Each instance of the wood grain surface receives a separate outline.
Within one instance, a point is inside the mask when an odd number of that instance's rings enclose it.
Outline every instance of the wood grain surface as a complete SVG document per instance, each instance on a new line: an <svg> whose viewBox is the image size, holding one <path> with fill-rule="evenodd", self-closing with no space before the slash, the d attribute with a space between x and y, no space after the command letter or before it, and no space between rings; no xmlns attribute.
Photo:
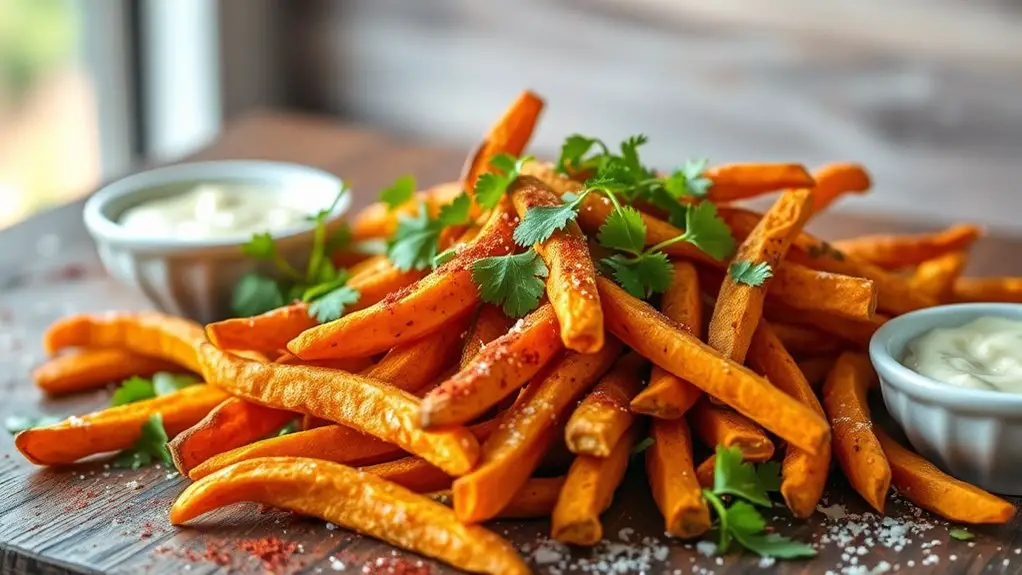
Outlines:
<svg viewBox="0 0 1022 575"><path fill-rule="evenodd" d="M445 567L313 519L251 505L239 505L210 514L186 529L173 528L167 522L167 510L186 482L171 470L154 467L135 472L108 468L103 459L61 470L37 469L17 454L10 436L0 437L0 573L390 573L451 572ZM595 551L577 550L568 555L546 542L549 525L543 521L494 523L493 528L520 547L539 573L589 572L602 560L610 567L627 556L620 572L673 573L821 573L856 568L948 573L1017 572L1022 568L1022 534L1018 519L1006 526L974 528L975 542L950 540L946 523L895 498L888 506L895 521L885 526L842 481L836 480L825 500L828 512L853 514L836 520L820 512L807 522L794 521L781 507L769 515L780 532L819 543L820 556L812 561L762 562L752 555L705 556L693 544L667 538L639 466L634 466L605 519L605 544ZM80 203L54 210L0 233L0 416L41 414L68 415L102 407L109 399L108 389L65 399L44 399L27 375L41 359L40 335L50 321L68 312L147 308L142 296L117 285L105 275L80 220ZM377 190L401 173L414 173L424 185L456 177L464 152L415 146L372 131L337 125L321 118L264 113L241 119L196 159L263 158L301 162L321 167L349 179L356 192L356 205L371 201ZM1022 274L1020 239L988 238L978 247L973 272ZM925 229L926 225L842 216L823 219L813 225L820 234L835 238L868 231ZM280 546L278 553L261 553L267 542Z"/></svg>

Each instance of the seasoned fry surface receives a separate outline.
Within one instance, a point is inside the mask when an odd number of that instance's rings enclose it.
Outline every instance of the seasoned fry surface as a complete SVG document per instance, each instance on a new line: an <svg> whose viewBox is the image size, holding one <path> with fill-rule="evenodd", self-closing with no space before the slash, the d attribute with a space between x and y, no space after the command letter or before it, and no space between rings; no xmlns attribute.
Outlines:
<svg viewBox="0 0 1022 575"><path fill-rule="evenodd" d="M38 387L48 394L55 396L94 389L113 382L119 382L133 376L148 377L159 371L175 372L183 370L175 363L115 348L86 348L60 355L47 361L34 370L32 375Z"/></svg>

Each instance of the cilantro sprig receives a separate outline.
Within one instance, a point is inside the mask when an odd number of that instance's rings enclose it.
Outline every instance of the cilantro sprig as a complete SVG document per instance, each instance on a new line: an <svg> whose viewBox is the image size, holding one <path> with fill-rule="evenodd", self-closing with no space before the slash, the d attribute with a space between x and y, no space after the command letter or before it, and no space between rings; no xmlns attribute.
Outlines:
<svg viewBox="0 0 1022 575"><path fill-rule="evenodd" d="M773 276L773 271L770 265L765 262L754 263L747 260L736 260L731 263L728 269L728 272L735 282L754 287L762 286L767 280Z"/></svg>
<svg viewBox="0 0 1022 575"><path fill-rule="evenodd" d="M197 378L188 374L175 374L167 372L157 372L150 379L135 376L123 381L113 394L111 400L111 406L117 406L153 398L173 393L191 385L199 383Z"/></svg>
<svg viewBox="0 0 1022 575"><path fill-rule="evenodd" d="M489 164L501 172L490 172L480 175L474 185L474 192L476 201L482 208L491 209L496 206L511 184L517 179L526 163L533 160L533 156L525 156L518 158L505 153L494 155Z"/></svg>
<svg viewBox="0 0 1022 575"><path fill-rule="evenodd" d="M817 552L812 546L792 540L779 534L766 532L767 522L755 506L768 508L772 506L768 493L778 491L780 487L780 470L777 462L769 462L757 466L744 462L740 448L718 446L716 452L714 486L703 490L703 495L717 516L718 548L722 553L727 551L733 541L762 557L791 558L816 556Z"/></svg>
<svg viewBox="0 0 1022 575"><path fill-rule="evenodd" d="M163 424L161 413L154 413L141 426L141 433L132 448L119 452L114 461L114 466L120 468L128 468L135 470L155 462L163 463L168 466L174 465L167 444L169 439Z"/></svg>
<svg viewBox="0 0 1022 575"><path fill-rule="evenodd" d="M521 317L537 307L545 287L543 279L549 274L545 264L535 251L529 250L521 254L489 257L478 260L472 265L472 280L478 287L480 298L485 302L502 306L503 311L510 317Z"/></svg>
<svg viewBox="0 0 1022 575"><path fill-rule="evenodd" d="M388 258L399 269L406 271L414 269L421 270L433 266L436 258L438 241L444 229L450 226L458 226L468 224L470 220L471 198L465 194L461 194L450 203L441 207L435 219L430 217L424 204L419 204L417 214L413 216L399 215L397 229L388 242L387 251Z"/></svg>

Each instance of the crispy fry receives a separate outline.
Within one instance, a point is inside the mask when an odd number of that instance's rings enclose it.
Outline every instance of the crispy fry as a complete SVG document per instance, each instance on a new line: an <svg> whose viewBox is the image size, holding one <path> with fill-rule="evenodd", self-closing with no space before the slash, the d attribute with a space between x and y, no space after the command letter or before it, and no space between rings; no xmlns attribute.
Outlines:
<svg viewBox="0 0 1022 575"><path fill-rule="evenodd" d="M473 308L479 301L478 291L471 278L471 264L480 258L507 254L513 249L512 232L518 218L512 216L509 202L503 202L494 212L477 238L451 260L421 280L389 295L380 302L331 322L307 330L288 343L288 350L305 360L330 357L354 357L374 354L431 333L449 318Z"/></svg>
<svg viewBox="0 0 1022 575"><path fill-rule="evenodd" d="M484 347L508 332L513 324L512 320L505 315L501 309L490 304L483 304L471 328L466 336L459 365L462 369L468 366L476 356Z"/></svg>
<svg viewBox="0 0 1022 575"><path fill-rule="evenodd" d="M749 461L760 462L769 460L774 455L774 445L762 430L746 418L727 408L713 405L707 398L702 398L688 414L688 418L695 433L705 445L712 447L723 445L727 447L739 447L742 451L744 458Z"/></svg>
<svg viewBox="0 0 1022 575"><path fill-rule="evenodd" d="M805 359L798 362L798 367L810 385L815 388L819 388L823 383L834 364L836 360L836 356L829 355Z"/></svg>
<svg viewBox="0 0 1022 575"><path fill-rule="evenodd" d="M400 290L422 279L426 274L426 270L407 270L403 271L397 268L388 260L384 260L379 266L359 274L353 274L346 285L358 291L360 295L357 302L345 310L346 313L352 313L369 307L376 304L384 299L390 294Z"/></svg>
<svg viewBox="0 0 1022 575"><path fill-rule="evenodd" d="M953 296L955 301L964 302L993 302L1022 303L1022 277L991 277L989 278L960 278L954 282Z"/></svg>
<svg viewBox="0 0 1022 575"><path fill-rule="evenodd" d="M278 354L291 338L305 330L318 325L317 321L309 316L307 303L293 303L256 316L245 318L233 318L206 325L206 334L210 342L222 349L248 349L267 354Z"/></svg>
<svg viewBox="0 0 1022 575"><path fill-rule="evenodd" d="M228 397L223 391L208 385L194 385L168 395L109 408L79 417L73 416L57 424L29 429L21 432L15 437L15 446L31 462L40 465L58 465L69 464L90 455L121 450L131 448L140 435L142 424L153 414L161 412L166 433L171 437L191 426L201 419L212 409Z"/></svg>
<svg viewBox="0 0 1022 575"><path fill-rule="evenodd" d="M927 460L897 443L878 427L873 430L890 465L892 482L899 493L914 503L951 521L976 524L991 523L1006 523L1014 516L1016 509L1011 503L968 483L956 479L944 473Z"/></svg>
<svg viewBox="0 0 1022 575"><path fill-rule="evenodd" d="M771 322L772 333L780 340L786 350L794 354L820 354L840 351L844 345L843 341L827 333L813 327L786 323Z"/></svg>
<svg viewBox="0 0 1022 575"><path fill-rule="evenodd" d="M834 242L833 246L847 257L855 258L889 270L896 270L920 264L927 260L948 254L969 249L983 234L983 230L978 226L963 224L958 224L936 233L908 235L879 235L863 236Z"/></svg>
<svg viewBox="0 0 1022 575"><path fill-rule="evenodd" d="M954 283L959 279L968 263L968 254L962 251L947 254L921 263L916 269L911 280L913 287L932 296L942 303L947 303L954 300Z"/></svg>
<svg viewBox="0 0 1022 575"><path fill-rule="evenodd" d="M874 314L872 318L864 320L855 320L823 313L796 310L779 302L773 302L767 307L765 315L769 321L790 322L811 327L838 337L863 349L867 347L872 336L890 317L881 313Z"/></svg>
<svg viewBox="0 0 1022 575"><path fill-rule="evenodd" d="M549 268L549 276L546 281L547 296L559 321L562 340L566 348L581 353L593 353L599 350L604 340L603 317L595 284L596 271L591 258L585 236L574 221L570 221L563 230L555 231L547 241L534 247ZM559 206L563 202L540 179L521 175L510 188L511 196L519 217L524 219L526 211L533 208Z"/></svg>
<svg viewBox="0 0 1022 575"><path fill-rule="evenodd" d="M428 214L432 217L436 217L441 206L448 204L456 197L462 193L462 187L461 182L449 182L434 186L424 191L417 192L415 198L393 209L383 202L378 202L371 204L358 213L354 218L351 227L352 236L354 240L359 241L369 239L390 237L396 231L399 216L404 215L413 216L419 213L420 205L425 205Z"/></svg>
<svg viewBox="0 0 1022 575"><path fill-rule="evenodd" d="M639 435L639 423L634 423L607 456L603 458L579 454L570 468L551 518L551 537L561 542L587 546L593 546L603 538L603 532L600 516L610 504L614 493L621 482L627 467L631 450Z"/></svg>
<svg viewBox="0 0 1022 575"><path fill-rule="evenodd" d="M529 570L510 544L484 528L460 524L450 509L397 485L340 464L305 458L261 458L230 466L189 486L175 502L170 513L171 524L180 525L216 508L242 501L253 501L313 516L380 539L390 544L441 560L457 568L472 572L502 574L528 574Z"/></svg>
<svg viewBox="0 0 1022 575"><path fill-rule="evenodd" d="M692 407L701 395L701 390L657 365L653 365L649 384L632 399L630 409L634 412L666 419L675 419L680 417ZM690 262L677 261L672 263L673 271L671 285L663 295L661 302L661 311L668 318L676 322L695 337L701 340L703 328L701 297L696 270Z"/></svg>
<svg viewBox="0 0 1022 575"><path fill-rule="evenodd" d="M300 365L345 371L351 373L360 372L374 365L371 357L311 360L303 360L287 352L286 352L276 359L275 363L290 365Z"/></svg>
<svg viewBox="0 0 1022 575"><path fill-rule="evenodd" d="M491 171L490 160L499 154L508 154L516 157L521 155L530 139L544 105L544 101L537 94L526 90L521 93L487 134L477 149L469 157L462 171L461 183L462 188L472 193L479 176Z"/></svg>
<svg viewBox="0 0 1022 575"><path fill-rule="evenodd" d="M871 188L871 179L869 174L862 165L853 163L832 163L817 169L813 174L816 184L813 189L814 201L812 211L814 215L824 210L842 195L849 193L865 193Z"/></svg>
<svg viewBox="0 0 1022 575"><path fill-rule="evenodd" d="M262 439L275 432L297 417L295 413L262 406L237 398L232 397L224 401L214 408L200 421L182 432L167 444L176 467L182 475L188 475L189 471L204 461L214 456Z"/></svg>
<svg viewBox="0 0 1022 575"><path fill-rule="evenodd" d="M539 477L529 478L524 485L513 496L506 506L498 513L497 518L508 519L514 518L521 519L548 517L552 514L566 479L563 475L559 477Z"/></svg>
<svg viewBox="0 0 1022 575"><path fill-rule="evenodd" d="M746 368L727 359L643 302L634 298L606 278L597 278L608 329L635 351L676 375L685 379L782 438L812 453L819 453L823 445L831 439L826 421Z"/></svg>
<svg viewBox="0 0 1022 575"><path fill-rule="evenodd" d="M768 277L758 287L738 282L728 273L725 277L715 305L708 332L708 344L739 364L743 363L750 341L762 315L763 305L772 278ZM793 190L783 194L768 211L738 248L734 260L767 265L772 270L776 268L787 252L794 237L801 232L802 227L808 217L812 194L807 190Z"/></svg>
<svg viewBox="0 0 1022 575"><path fill-rule="evenodd" d="M565 438L567 446L573 453L591 455L597 457L607 457L615 445L632 424L635 418L629 410L629 403L641 387L648 364L644 357L634 353L628 353L617 360L612 370L603 376L599 382L579 404L567 422L565 430Z"/></svg>
<svg viewBox="0 0 1022 575"><path fill-rule="evenodd" d="M120 313L76 314L60 319L50 326L44 335L43 346L46 352L51 354L68 347L116 348L172 362L198 374L200 367L196 353L199 344L207 340L200 325L189 320L157 312L118 312Z"/></svg>
<svg viewBox="0 0 1022 575"><path fill-rule="evenodd" d="M811 188L814 184L813 178L801 164L770 164L740 163L715 166L705 170L704 175L713 182L706 197L712 202L729 202L748 198L788 188Z"/></svg>
<svg viewBox="0 0 1022 575"><path fill-rule="evenodd" d="M683 418L668 420L654 418L650 424L650 434L653 442L646 452L645 458L646 470L652 493L665 520L665 532L677 537L692 538L706 532L710 526L709 510L701 492L701 487L696 477L693 460L692 444L688 426Z"/></svg>
<svg viewBox="0 0 1022 575"><path fill-rule="evenodd" d="M442 324L436 332L419 339L395 347L382 358L379 363L366 370L365 375L372 378L386 382L399 389L413 393L417 392L440 376L457 361L461 347L461 342L472 316L470 312L453 318Z"/></svg>
<svg viewBox="0 0 1022 575"><path fill-rule="evenodd" d="M420 420L423 428L463 423L471 421L523 385L541 369L562 347L558 332L557 319L550 304L545 304L524 318L522 324L492 342L465 367L438 387L426 394L422 402Z"/></svg>
<svg viewBox="0 0 1022 575"><path fill-rule="evenodd" d="M715 454L709 456L698 465L696 469L696 477L700 486L706 488L712 488L714 484L715 468L716 459Z"/></svg>
<svg viewBox="0 0 1022 575"><path fill-rule="evenodd" d="M258 363L231 357L210 344L204 344L199 348L206 380L238 396L263 405L309 414L349 426L397 445L410 452L421 456L453 475L466 474L475 464L479 450L475 439L465 428L453 428L435 432L423 432L413 423L419 409L419 399L406 392L372 378L321 368Z"/></svg>
<svg viewBox="0 0 1022 575"><path fill-rule="evenodd" d="M874 385L877 377L867 356L846 351L838 359L824 384L823 393L823 406L830 420L833 430L833 448L834 454L851 485L872 507L882 512L891 480L891 469L873 429L867 398L868 389Z"/></svg>
<svg viewBox="0 0 1022 575"><path fill-rule="evenodd" d="M422 458L411 456L360 468L360 470L401 486L416 493L429 493L448 489L453 481L452 477Z"/></svg>
<svg viewBox="0 0 1022 575"><path fill-rule="evenodd" d="M469 474L456 480L453 485L455 511L460 520L468 522L484 521L495 516L538 466L544 454L555 441L564 417L577 398L612 365L621 348L617 339L608 338L600 352L588 356L567 351L564 357L549 366L540 377L534 378L515 403L505 414L499 426L482 446L482 454L477 468Z"/></svg>
<svg viewBox="0 0 1022 575"><path fill-rule="evenodd" d="M826 416L812 389L794 360L766 321L761 321L753 337L748 356L748 364L777 387L813 410L821 417ZM825 445L818 454L812 455L791 445L787 448L782 467L781 493L795 517L806 518L813 514L824 489L829 471L831 459L830 445Z"/></svg>
<svg viewBox="0 0 1022 575"><path fill-rule="evenodd" d="M133 376L148 377L159 371L182 371L175 363L115 348L87 348L70 352L48 360L33 371L33 377L37 386L49 395L56 396L99 388L109 383L123 380Z"/></svg>

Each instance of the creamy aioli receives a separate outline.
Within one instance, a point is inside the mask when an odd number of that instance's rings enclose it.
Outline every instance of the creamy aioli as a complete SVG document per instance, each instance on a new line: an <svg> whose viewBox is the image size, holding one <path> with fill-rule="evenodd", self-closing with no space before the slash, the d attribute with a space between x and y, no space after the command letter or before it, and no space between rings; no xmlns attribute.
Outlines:
<svg viewBox="0 0 1022 575"><path fill-rule="evenodd" d="M1015 393L1022 393L1022 321L986 315L959 327L933 329L910 342L903 363L908 368L932 379L955 386Z"/></svg>
<svg viewBox="0 0 1022 575"><path fill-rule="evenodd" d="M150 237L194 239L214 239L223 237L275 231L298 224L308 216L309 212L284 204L284 195L267 190L239 184L201 184L185 192L144 202L125 211L119 221L121 226L138 234Z"/></svg>

